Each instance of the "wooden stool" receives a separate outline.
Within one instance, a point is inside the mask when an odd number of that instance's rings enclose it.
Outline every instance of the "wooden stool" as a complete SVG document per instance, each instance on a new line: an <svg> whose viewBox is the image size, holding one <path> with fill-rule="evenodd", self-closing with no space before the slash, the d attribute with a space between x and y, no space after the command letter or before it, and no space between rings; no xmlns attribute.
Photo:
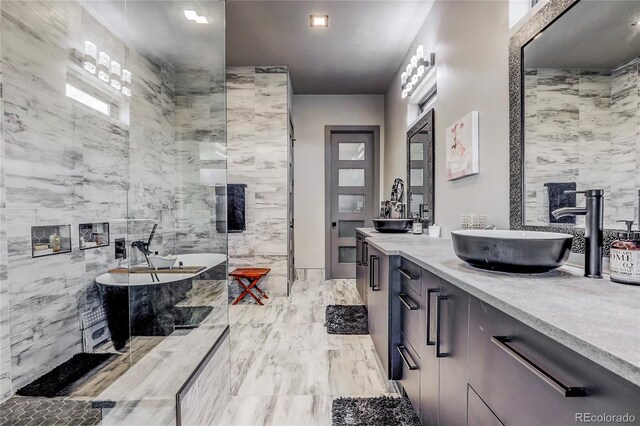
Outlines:
<svg viewBox="0 0 640 426"><path fill-rule="evenodd" d="M260 279L265 276L270 272L270 268L237 268L228 274L233 277L244 289L244 290L236 299L232 304L235 305L240 301L249 293L256 301L259 305L263 305L262 301L250 290L255 288L263 298L268 299L268 297L257 285ZM248 287L242 280L246 278L249 282Z"/></svg>

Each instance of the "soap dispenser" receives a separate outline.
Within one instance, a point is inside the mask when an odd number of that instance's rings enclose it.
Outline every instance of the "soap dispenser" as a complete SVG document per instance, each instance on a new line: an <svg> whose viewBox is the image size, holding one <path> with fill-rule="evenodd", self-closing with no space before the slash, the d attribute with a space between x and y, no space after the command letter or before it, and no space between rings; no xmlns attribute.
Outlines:
<svg viewBox="0 0 640 426"><path fill-rule="evenodd" d="M632 231L633 221L623 220L618 221L626 224L627 230L618 232L617 239L612 243L610 253L610 279L615 282L625 284L640 285L640 231Z"/></svg>

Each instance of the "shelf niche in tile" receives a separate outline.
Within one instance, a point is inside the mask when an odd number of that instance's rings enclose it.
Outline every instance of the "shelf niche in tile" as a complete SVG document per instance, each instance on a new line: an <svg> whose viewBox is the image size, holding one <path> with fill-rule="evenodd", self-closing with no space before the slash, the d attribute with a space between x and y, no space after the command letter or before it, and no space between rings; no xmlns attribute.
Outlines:
<svg viewBox="0 0 640 426"><path fill-rule="evenodd" d="M89 249L110 246L109 222L100 222L98 223L88 223L79 225L79 246L81 250L85 250Z"/></svg>
<svg viewBox="0 0 640 426"><path fill-rule="evenodd" d="M41 257L71 252L71 225L47 225L43 226L31 226L32 258Z"/></svg>

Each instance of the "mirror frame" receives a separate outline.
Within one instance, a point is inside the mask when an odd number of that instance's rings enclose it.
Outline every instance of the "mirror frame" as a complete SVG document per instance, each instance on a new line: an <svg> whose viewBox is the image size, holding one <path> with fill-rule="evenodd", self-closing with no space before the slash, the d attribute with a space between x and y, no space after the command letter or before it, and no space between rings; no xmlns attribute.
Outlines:
<svg viewBox="0 0 640 426"><path fill-rule="evenodd" d="M435 176L435 138L434 109L431 108L421 115L414 125L407 130L406 142L407 158L406 166L407 170L406 174L407 214L411 215L411 193L410 170L411 169L410 148L411 138L426 128L429 136L427 139L426 146L423 155L424 168L423 173L423 187L426 187L426 193L423 194L424 198L424 204L427 204L430 214L429 224L435 224L435 218L434 184Z"/></svg>
<svg viewBox="0 0 640 426"><path fill-rule="evenodd" d="M509 103L510 163L510 229L519 230L561 232L574 235L572 251L576 253L584 253L585 242L583 228L569 227L560 225L554 226L537 226L525 224L524 173L524 132L523 128L524 112L524 94L523 57L524 47L533 40L536 35L551 25L581 0L550 0L525 22L510 39L509 46ZM604 255L608 257L611 244L620 230L605 229L603 237Z"/></svg>

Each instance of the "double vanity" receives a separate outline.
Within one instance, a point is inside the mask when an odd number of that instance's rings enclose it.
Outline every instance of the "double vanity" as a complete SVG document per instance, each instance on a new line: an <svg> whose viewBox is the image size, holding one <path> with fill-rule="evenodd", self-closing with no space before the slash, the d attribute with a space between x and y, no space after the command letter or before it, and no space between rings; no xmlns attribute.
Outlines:
<svg viewBox="0 0 640 426"><path fill-rule="evenodd" d="M540 274L521 274L489 271L472 267L456 257L451 240L408 234L383 234L371 229L358 229L357 234L357 288L368 309L369 330L385 372L410 400L424 425L530 425L623 422L640 420L640 316L638 310L640 287L615 284L606 279L595 280L584 277L582 269L566 266Z"/></svg>

